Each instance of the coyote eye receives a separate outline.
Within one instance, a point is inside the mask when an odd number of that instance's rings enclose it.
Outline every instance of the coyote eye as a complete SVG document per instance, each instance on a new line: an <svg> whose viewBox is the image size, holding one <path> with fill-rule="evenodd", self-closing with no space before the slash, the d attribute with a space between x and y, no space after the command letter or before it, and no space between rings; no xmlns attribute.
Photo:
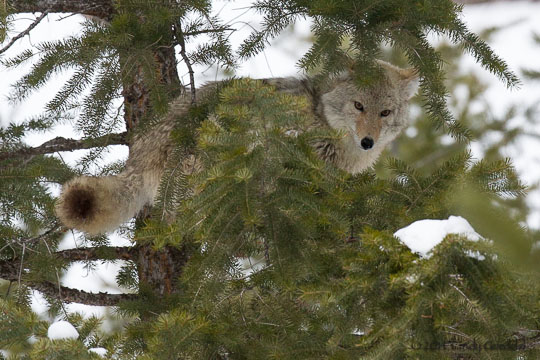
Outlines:
<svg viewBox="0 0 540 360"><path fill-rule="evenodd" d="M364 110L364 109L363 105L359 102L355 101L354 104L355 108L360 111L363 112Z"/></svg>
<svg viewBox="0 0 540 360"><path fill-rule="evenodd" d="M383 110L380 115L383 117L384 117L388 116L391 112L391 110Z"/></svg>

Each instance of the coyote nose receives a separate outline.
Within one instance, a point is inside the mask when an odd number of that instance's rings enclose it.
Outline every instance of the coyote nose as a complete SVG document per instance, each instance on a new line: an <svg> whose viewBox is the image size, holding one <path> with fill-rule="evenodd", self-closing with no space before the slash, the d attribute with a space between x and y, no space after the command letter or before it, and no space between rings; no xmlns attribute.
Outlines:
<svg viewBox="0 0 540 360"><path fill-rule="evenodd" d="M365 150L371 149L373 147L374 143L373 139L370 137L364 137L361 141L361 147Z"/></svg>

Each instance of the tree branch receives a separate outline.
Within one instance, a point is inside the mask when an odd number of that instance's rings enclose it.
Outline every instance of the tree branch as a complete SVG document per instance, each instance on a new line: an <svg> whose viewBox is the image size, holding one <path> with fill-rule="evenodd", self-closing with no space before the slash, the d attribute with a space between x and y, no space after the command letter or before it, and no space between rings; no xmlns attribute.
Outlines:
<svg viewBox="0 0 540 360"><path fill-rule="evenodd" d="M8 44L1 49L0 50L0 54L1 54L8 50L16 41L29 34L31 30L37 26L48 14L48 11L44 10L40 16L36 18L34 22L28 26L25 30L21 32L17 35L12 38Z"/></svg>
<svg viewBox="0 0 540 360"><path fill-rule="evenodd" d="M196 101L196 90L194 76L194 72L189 59L186 52L186 48L184 36L180 23L173 25L175 32L176 41L180 47L180 54L182 58L188 69L190 80L191 102L193 105Z"/></svg>
<svg viewBox="0 0 540 360"><path fill-rule="evenodd" d="M49 297L54 298L66 303L70 303L74 302L88 305L105 306L115 306L122 301L132 300L136 298L137 294L111 294L103 292L95 293L91 293L75 289L62 286L59 287L53 283L47 282L41 282L37 283L24 283L28 286L43 293L45 295Z"/></svg>
<svg viewBox="0 0 540 360"><path fill-rule="evenodd" d="M10 152L0 152L0 161L8 159L22 158L25 159L36 155L40 155L62 151L70 151L82 149L87 149L95 147L113 145L127 145L127 132L110 134L95 138L91 138L75 140L76 139L68 139L61 137L57 137L44 143L38 147L32 148L23 148Z"/></svg>
<svg viewBox="0 0 540 360"><path fill-rule="evenodd" d="M56 255L68 261L80 261L103 260L112 260L116 259L127 260L132 260L138 255L138 249L135 247L119 247L101 246L103 247L89 248L76 248L59 251L54 253Z"/></svg>
<svg viewBox="0 0 540 360"><path fill-rule="evenodd" d="M131 300L136 298L137 294L111 294L102 292L96 293L91 293L58 285L47 281L22 281L25 285L41 292L45 295L63 302L68 303L75 302L89 305L106 306L115 306L121 301ZM20 278L19 262L12 260L4 260L0 262L0 278L10 281L18 282Z"/></svg>
<svg viewBox="0 0 540 360"><path fill-rule="evenodd" d="M23 13L27 12L31 13L38 12L42 12L46 10L50 12L71 13L75 13L94 16L107 20L110 20L115 12L115 9L112 0L36 0L32 1L28 0L8 0L7 2L8 8L10 13Z"/></svg>

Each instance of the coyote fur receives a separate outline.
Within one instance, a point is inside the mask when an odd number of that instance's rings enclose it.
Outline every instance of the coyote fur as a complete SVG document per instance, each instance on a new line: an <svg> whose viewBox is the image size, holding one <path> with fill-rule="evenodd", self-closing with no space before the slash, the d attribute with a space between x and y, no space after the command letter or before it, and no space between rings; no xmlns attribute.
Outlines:
<svg viewBox="0 0 540 360"><path fill-rule="evenodd" d="M324 85L316 85L310 78L276 78L261 80L281 91L305 97L311 104L313 123L343 131L344 136L336 143L317 142L313 145L317 153L325 160L333 163L338 167L353 174L369 168L377 159L383 150L407 125L408 102L416 91L418 84L417 73L412 69L402 69L378 60L384 74L378 82L367 88L359 89L354 83L350 74L346 73ZM134 137L125 169L117 175L100 177L82 176L73 179L65 184L56 205L56 214L65 226L83 231L92 235L104 233L115 229L138 213L146 204L152 204L157 193L167 159L174 146L169 136L174 127L175 119L189 110L191 103L191 97L187 93L173 101L166 116L148 132L139 134ZM215 91L215 83L201 88L197 95L203 97L210 91Z"/></svg>

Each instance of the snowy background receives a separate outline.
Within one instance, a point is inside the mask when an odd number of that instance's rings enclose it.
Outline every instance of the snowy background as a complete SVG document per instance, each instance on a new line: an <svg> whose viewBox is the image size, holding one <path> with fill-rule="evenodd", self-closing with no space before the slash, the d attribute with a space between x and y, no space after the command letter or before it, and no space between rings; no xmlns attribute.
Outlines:
<svg viewBox="0 0 540 360"><path fill-rule="evenodd" d="M533 41L533 33L540 34L540 3L518 2L513 1L469 6L464 10L464 20L475 33L496 26L512 25L494 35L489 43L498 55L502 57L519 76L522 68L540 70L540 46ZM273 41L272 46L263 53L240 66L236 75L257 78L298 75L297 60L309 49L309 22L302 21ZM523 109L540 101L540 85L524 81L520 89L510 91L492 75L475 63L473 57L465 56L461 65L464 72L473 69L483 80L491 85L484 96L491 107L490 111L496 115L502 115L512 104L522 104ZM8 122L20 122L29 116L39 114L44 105L60 87L69 74L61 74L40 91L21 104L9 104L5 98L12 84L24 73L25 68L15 71L0 70L0 120L4 126ZM103 291L114 293L122 292L115 284L115 277L119 268L119 263L101 264L95 272L85 268L83 264L74 263L62 281L63 285L92 292ZM505 155L512 157L522 179L529 185L537 184L540 180L540 123L528 131L536 136L525 136L515 145L505 148ZM79 32L82 17L52 14L32 31L30 35L11 48L4 56L9 57L36 43L47 40L57 39ZM214 1L214 11L232 27L239 29L231 35L231 44L238 44L249 35L252 27L257 28L261 17L247 8L252 1L220 1ZM29 137L26 141L34 147L56 136L77 138L78 134L73 134L70 124L58 126L54 133L40 134ZM540 228L540 190L528 194L528 202L534 210L528 220L528 225L533 228ZM197 84L222 78L221 73L215 68L195 68ZM74 304L69 304L66 309L73 311L82 311L86 314L104 315L107 308ZM23 30L36 18L30 14L21 14L14 23L13 35ZM127 156L127 147L114 145L105 161L110 161ZM414 231L408 230L405 242L422 240L414 237L414 232L421 233L433 227L435 223L429 223L427 228L417 224ZM39 314L44 312L44 302L39 293L35 292L33 307ZM71 163L83 155L84 151L60 154L64 160ZM437 223L441 226L434 230L439 233L450 232L454 223L448 221ZM62 248L77 247L76 238L69 236L62 242ZM471 147L475 157L482 157L481 147L473 143ZM180 66L179 72L185 84L189 82L186 69ZM130 245L125 239L113 237L114 245ZM524 121L518 117L511 126L523 126ZM196 43L192 42L187 45L195 49ZM422 247L422 252L429 251ZM51 189L56 192L60 189Z"/></svg>

